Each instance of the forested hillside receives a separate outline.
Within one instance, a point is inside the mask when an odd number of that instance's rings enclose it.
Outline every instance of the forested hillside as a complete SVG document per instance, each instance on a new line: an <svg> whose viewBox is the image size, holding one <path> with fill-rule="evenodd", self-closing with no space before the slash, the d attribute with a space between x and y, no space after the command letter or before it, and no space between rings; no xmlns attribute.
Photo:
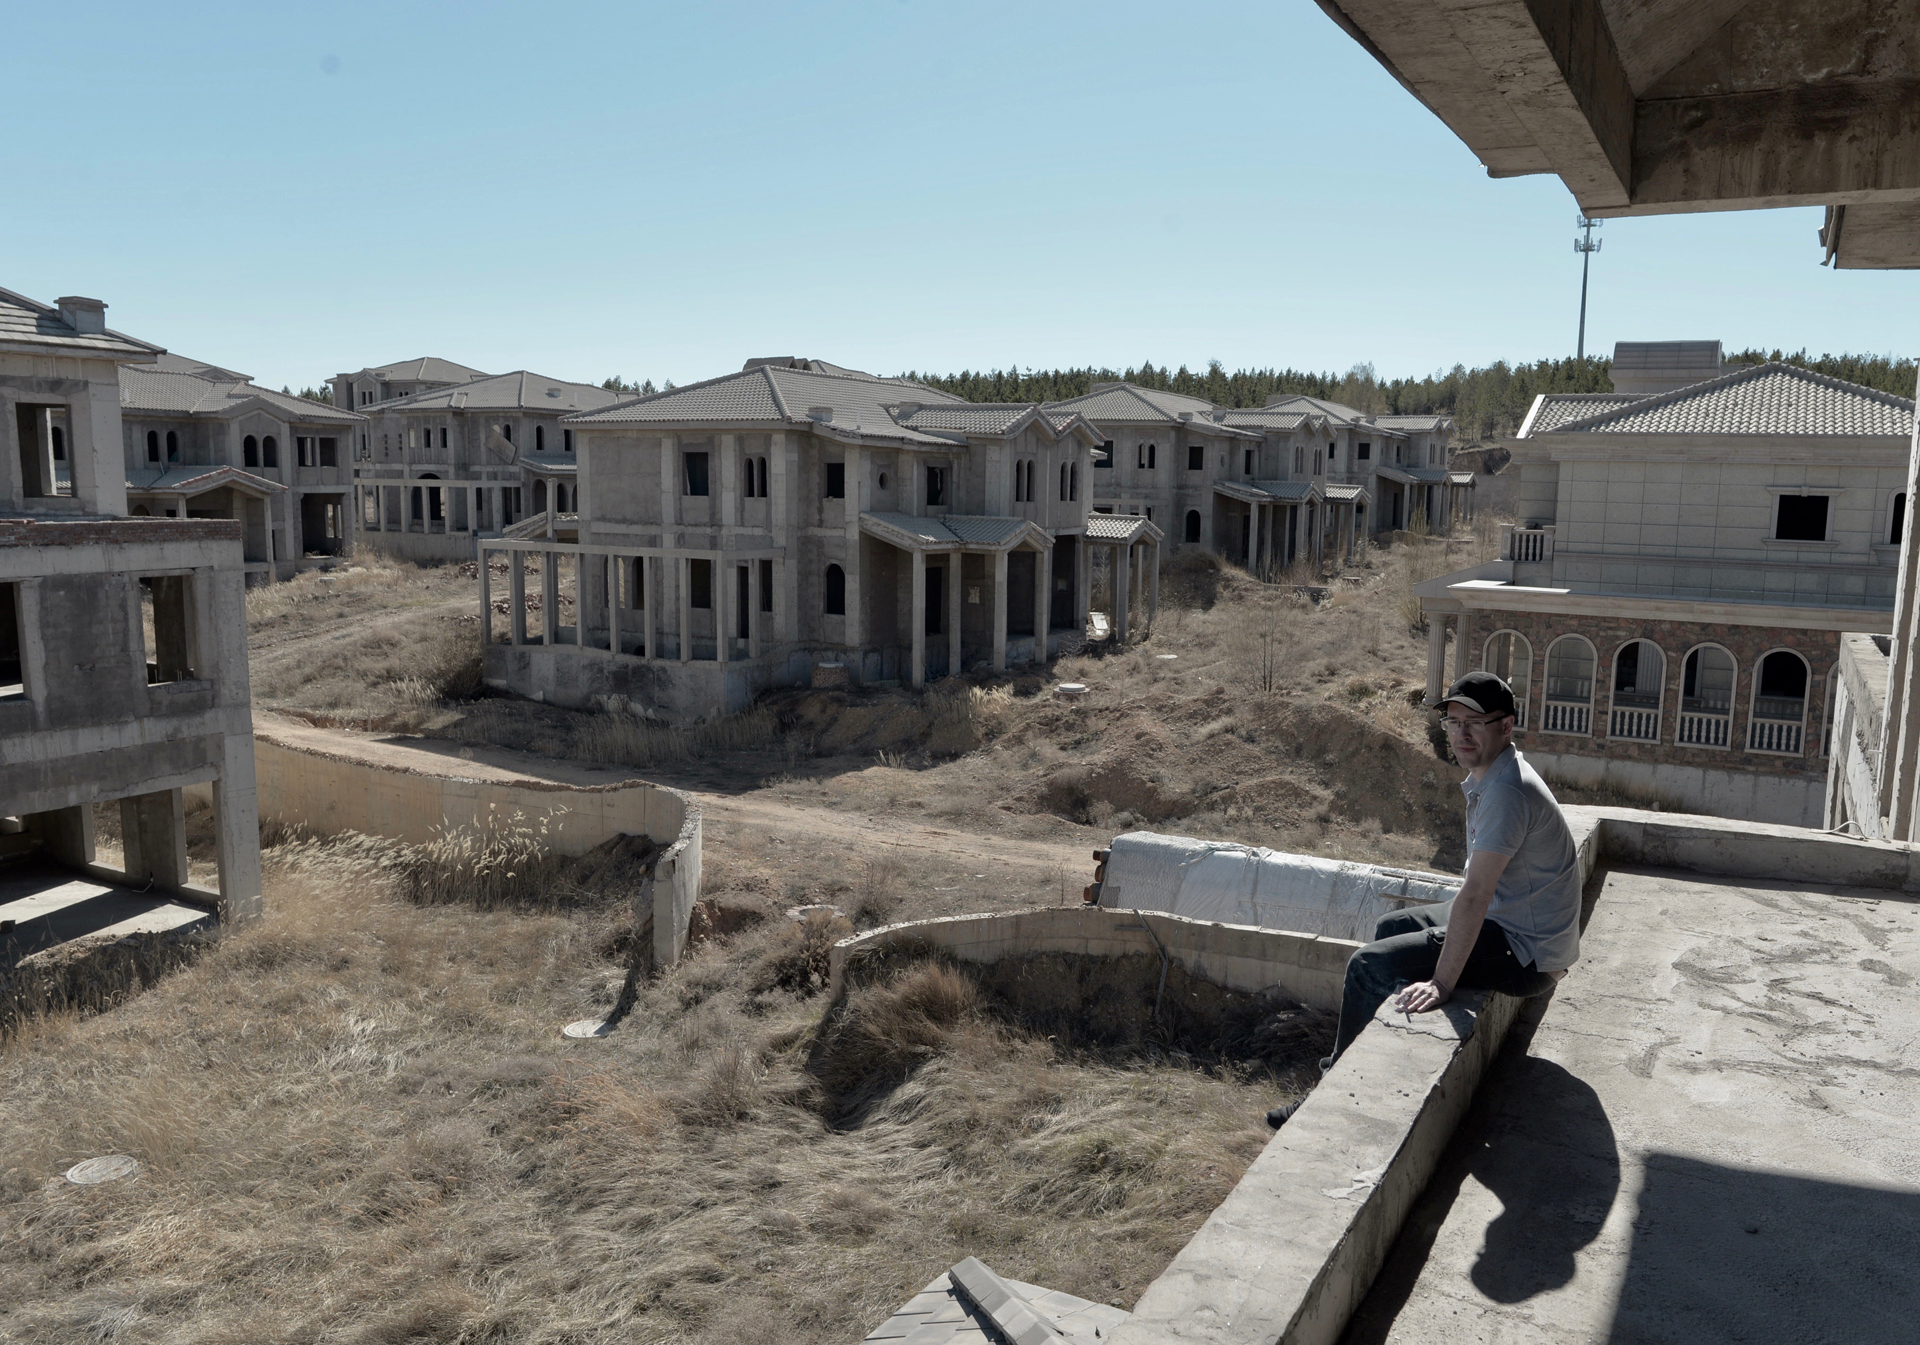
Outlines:
<svg viewBox="0 0 1920 1345"><path fill-rule="evenodd" d="M1217 361L1198 371L1143 365L1121 371L1105 368L999 370L942 375L910 372L904 376L978 402L1055 401L1082 395L1096 382L1125 381L1202 398L1222 407L1259 407L1275 394L1299 394L1329 399L1371 414L1449 414L1457 420L1456 443L1472 443L1514 434L1536 395L1545 392L1610 392L1610 359L1590 357L1508 365L1505 361L1471 369L1459 364L1448 371L1418 378L1379 379L1372 365L1358 365L1344 374L1268 369L1228 371ZM1729 363L1779 360L1911 398L1915 390L1916 362L1884 356L1820 355L1751 349L1727 356Z"/></svg>

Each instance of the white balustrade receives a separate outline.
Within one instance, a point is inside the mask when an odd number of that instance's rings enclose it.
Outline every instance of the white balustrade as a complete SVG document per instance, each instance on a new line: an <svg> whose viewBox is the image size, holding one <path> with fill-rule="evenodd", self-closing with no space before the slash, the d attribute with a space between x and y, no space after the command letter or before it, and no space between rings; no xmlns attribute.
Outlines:
<svg viewBox="0 0 1920 1345"><path fill-rule="evenodd" d="M1638 741L1657 742L1659 738L1660 713L1656 710L1626 707L1614 707L1611 713L1609 733L1611 738Z"/></svg>
<svg viewBox="0 0 1920 1345"><path fill-rule="evenodd" d="M1679 717L1677 742L1682 745L1724 748L1728 746L1730 718L1722 714L1706 714L1682 711Z"/></svg>
<svg viewBox="0 0 1920 1345"><path fill-rule="evenodd" d="M1748 751L1797 756L1801 754L1803 745L1803 729L1801 720L1788 721L1754 718L1749 723Z"/></svg>
<svg viewBox="0 0 1920 1345"><path fill-rule="evenodd" d="M1590 734L1591 706L1588 702L1571 703L1548 700L1544 705L1543 732L1585 735Z"/></svg>

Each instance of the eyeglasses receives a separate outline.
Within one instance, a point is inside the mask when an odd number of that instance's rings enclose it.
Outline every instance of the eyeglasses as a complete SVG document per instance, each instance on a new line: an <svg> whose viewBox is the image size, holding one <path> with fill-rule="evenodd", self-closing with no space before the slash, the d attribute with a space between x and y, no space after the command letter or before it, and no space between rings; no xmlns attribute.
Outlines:
<svg viewBox="0 0 1920 1345"><path fill-rule="evenodd" d="M1463 735L1473 728L1491 726L1507 716L1501 715L1495 715L1478 719L1468 719L1442 716L1441 720L1446 732L1456 735Z"/></svg>

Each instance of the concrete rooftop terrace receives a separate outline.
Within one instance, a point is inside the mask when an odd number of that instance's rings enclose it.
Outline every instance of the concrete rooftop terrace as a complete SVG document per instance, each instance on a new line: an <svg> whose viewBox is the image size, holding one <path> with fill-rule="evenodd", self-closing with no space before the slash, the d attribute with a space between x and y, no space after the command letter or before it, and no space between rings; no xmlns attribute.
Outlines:
<svg viewBox="0 0 1920 1345"><path fill-rule="evenodd" d="M1920 1341L1920 1052L1920 849L1712 818L1569 807L1592 908L1580 964L1548 1002L1465 996L1440 1012L1411 1019L1384 1009L1113 1333L1114 1345L1472 1341Z"/></svg>
<svg viewBox="0 0 1920 1345"><path fill-rule="evenodd" d="M1580 969L1561 988L1525 1050L1511 1048L1496 1065L1348 1331L1348 1342L1510 1341L1914 1341L1920 1330L1920 1155L1914 1118L1920 1114L1920 904L1886 890L1714 878L1667 869L1604 869Z"/></svg>

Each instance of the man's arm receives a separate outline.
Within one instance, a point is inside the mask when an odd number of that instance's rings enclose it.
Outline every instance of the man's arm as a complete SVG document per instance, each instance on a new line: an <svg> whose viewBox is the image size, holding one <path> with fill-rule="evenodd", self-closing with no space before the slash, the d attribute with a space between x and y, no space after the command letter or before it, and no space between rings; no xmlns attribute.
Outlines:
<svg viewBox="0 0 1920 1345"><path fill-rule="evenodd" d="M1453 903L1442 951L1433 979L1407 987L1396 1000L1396 1006L1408 1012L1428 1012L1449 1000L1480 933L1499 880L1512 857L1488 851L1476 851L1470 855L1461 891Z"/></svg>

